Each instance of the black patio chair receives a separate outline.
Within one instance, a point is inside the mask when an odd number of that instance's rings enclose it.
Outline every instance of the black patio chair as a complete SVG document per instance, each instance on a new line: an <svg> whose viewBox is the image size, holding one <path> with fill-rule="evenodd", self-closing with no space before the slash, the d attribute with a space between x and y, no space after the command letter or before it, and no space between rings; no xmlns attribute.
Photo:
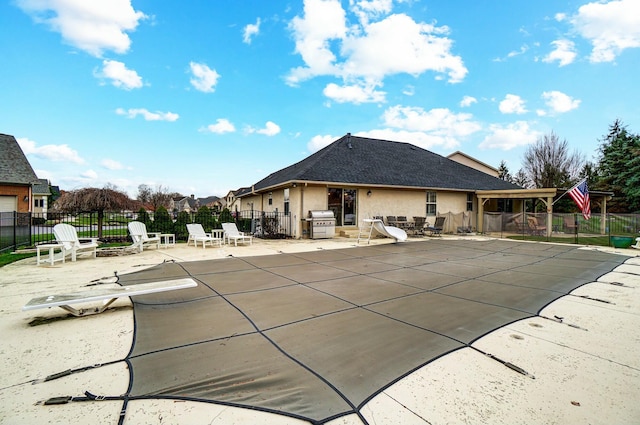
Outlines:
<svg viewBox="0 0 640 425"><path fill-rule="evenodd" d="M447 217L436 217L436 218L435 222L433 226L427 225L424 227L424 231L429 234L427 235L430 236L441 236L446 218Z"/></svg>

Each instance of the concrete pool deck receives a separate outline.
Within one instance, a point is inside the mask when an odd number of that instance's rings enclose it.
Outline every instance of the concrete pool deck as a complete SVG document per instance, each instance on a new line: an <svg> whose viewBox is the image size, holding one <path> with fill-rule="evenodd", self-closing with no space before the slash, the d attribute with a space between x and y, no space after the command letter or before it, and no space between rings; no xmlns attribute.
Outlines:
<svg viewBox="0 0 640 425"><path fill-rule="evenodd" d="M514 322L475 341L472 348L464 348L439 358L389 387L368 402L359 412L368 423L429 424L452 423L559 423L639 423L640 416L640 359L637 354L640 347L640 258L634 258L610 273L575 290L576 297L562 297L546 307L540 316L563 318L563 324L537 316ZM355 239L338 238L329 240L273 241L255 240L253 245L202 249L179 244L172 248L145 250L142 254L80 259L74 263L36 266L34 257L0 268L0 331L2 336L0 384L0 423L70 423L79 421L118 424L122 407L122 400L77 402L44 407L36 403L58 396L83 397L87 390L96 395L125 393L130 382L126 363L119 361L127 356L133 340L133 321L131 304L127 298L118 300L110 310L98 315L60 320L46 320L67 315L60 308L24 313L19 309L35 296L91 289L85 285L112 282L114 276L133 272L170 260L182 262L224 258L347 248L356 244ZM208 423L243 424L257 423L294 424L308 423L299 419L243 408L189 401L153 399L129 401L123 424ZM48 382L38 382L48 375L98 364L103 366ZM352 425L364 423L358 415L347 415L326 423ZM488 353L526 370L531 376L522 375L481 353ZM639 251L612 249L615 253L636 256ZM372 239L371 245L392 243L387 239ZM42 318L37 326L28 325L37 316ZM427 239L424 243L437 244L440 239Z"/></svg>

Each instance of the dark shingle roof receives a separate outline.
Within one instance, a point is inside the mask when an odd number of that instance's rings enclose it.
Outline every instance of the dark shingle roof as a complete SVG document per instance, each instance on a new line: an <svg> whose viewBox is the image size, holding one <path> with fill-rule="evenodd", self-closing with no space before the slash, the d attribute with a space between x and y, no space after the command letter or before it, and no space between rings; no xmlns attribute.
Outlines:
<svg viewBox="0 0 640 425"><path fill-rule="evenodd" d="M20 185L29 185L38 181L37 177L29 162L21 149L14 136L4 134L0 134L0 183Z"/></svg>
<svg viewBox="0 0 640 425"><path fill-rule="evenodd" d="M253 186L256 191L278 185L288 181L329 182L348 184L395 186L427 188L436 188L471 191L476 190L497 190L520 189L520 187L411 144L352 136L348 134L303 160L270 175Z"/></svg>
<svg viewBox="0 0 640 425"><path fill-rule="evenodd" d="M46 179L39 179L36 181L38 182L33 184L32 189L32 193L35 195L44 195L48 196L52 194L51 193L49 187L49 181Z"/></svg>

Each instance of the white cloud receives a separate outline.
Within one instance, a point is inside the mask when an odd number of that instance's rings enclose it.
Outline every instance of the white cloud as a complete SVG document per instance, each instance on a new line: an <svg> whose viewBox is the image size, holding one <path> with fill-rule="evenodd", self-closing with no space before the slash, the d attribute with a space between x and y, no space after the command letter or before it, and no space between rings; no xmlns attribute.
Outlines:
<svg viewBox="0 0 640 425"><path fill-rule="evenodd" d="M472 120L472 114L460 113L456 114L445 108L437 108L426 111L419 107L404 107L397 105L387 109L383 115L384 125L405 130L427 132L454 137L462 137L467 136L481 129L481 127L478 123Z"/></svg>
<svg viewBox="0 0 640 425"><path fill-rule="evenodd" d="M65 42L82 50L96 57L100 57L104 51L112 51L121 54L125 53L129 50L131 41L127 33L135 30L141 20L148 18L144 13L134 10L129 0L90 1L82 0L17 0L17 5L37 22L47 24L54 32L59 32Z"/></svg>
<svg viewBox="0 0 640 425"><path fill-rule="evenodd" d="M175 121L179 119L179 115L175 113L169 112L159 112L161 111L151 112L146 109L142 108L124 110L123 108L116 109L116 114L125 116L132 119L139 115L143 116L145 120L150 121L167 121L171 122Z"/></svg>
<svg viewBox="0 0 640 425"><path fill-rule="evenodd" d="M449 150L454 149L461 144L457 139L435 134L416 131L398 130L388 128L384 129L376 129L369 131L355 133L356 136L409 143L428 150L438 147Z"/></svg>
<svg viewBox="0 0 640 425"><path fill-rule="evenodd" d="M223 134L237 131L235 127L228 119L222 118L217 119L215 124L211 124L204 128L200 131L213 133L218 134Z"/></svg>
<svg viewBox="0 0 640 425"><path fill-rule="evenodd" d="M258 18L255 24L249 24L244 27L243 32L243 42L247 44L251 44L252 38L254 36L259 34L261 20Z"/></svg>
<svg viewBox="0 0 640 425"><path fill-rule="evenodd" d="M552 113L565 113L570 111L579 107L581 100L574 99L567 95L561 92L557 91L549 91L547 92L543 92L542 97L545 101L546 104L550 109Z"/></svg>
<svg viewBox="0 0 640 425"><path fill-rule="evenodd" d="M359 84L339 86L334 83L329 83L322 92L328 98L339 103L352 103L356 104L367 103L380 103L385 101L385 92L375 90L376 84Z"/></svg>
<svg viewBox="0 0 640 425"><path fill-rule="evenodd" d="M293 32L296 46L295 51L300 54L306 66L293 69L287 79L288 83L293 85L317 75L331 75L337 73L337 68L333 63L336 58L329 45L330 41L336 39L344 39L347 33L345 12L339 0L304 0L304 18L294 17L290 23L289 27Z"/></svg>
<svg viewBox="0 0 640 425"><path fill-rule="evenodd" d="M310 152L315 152L327 146L337 139L337 137L329 135L316 135L308 142L307 147Z"/></svg>
<svg viewBox="0 0 640 425"><path fill-rule="evenodd" d="M554 61L558 61L560 67L573 63L577 55L575 48L575 43L569 40L562 39L560 40L554 40L551 44L556 48L541 60L544 62L550 63Z"/></svg>
<svg viewBox="0 0 640 425"><path fill-rule="evenodd" d="M599 1L586 4L579 8L577 15L573 16L570 21L578 33L592 43L592 51L590 57L590 62L611 62L626 49L640 47L640 2L636 0L621 0L617 1L603 2Z"/></svg>
<svg viewBox="0 0 640 425"><path fill-rule="evenodd" d="M369 137L377 137L389 140L405 141L427 149L437 146L445 147L449 149L459 146L462 140L481 129L481 125L473 120L472 114L462 113L457 114L445 108L438 108L427 111L419 107L405 107L399 105L388 108L383 114L383 123L387 128L374 130L363 133L357 135L365 134Z"/></svg>
<svg viewBox="0 0 640 425"><path fill-rule="evenodd" d="M220 76L216 71L211 69L205 64L201 64L193 62L190 62L190 69L194 76L190 80L191 84L198 90L206 93L215 92L215 87Z"/></svg>
<svg viewBox="0 0 640 425"><path fill-rule="evenodd" d="M533 130L529 127L529 123L525 121L518 121L505 126L497 124L490 125L489 130L490 134L486 136L479 146L482 149L499 149L507 151L519 146L524 146L535 142L541 134L537 131Z"/></svg>
<svg viewBox="0 0 640 425"><path fill-rule="evenodd" d="M392 9L393 1L391 0L361 0L359 1L351 1L352 6L352 10L358 17L361 23L364 24L368 23L369 19L378 17L382 15L390 13Z"/></svg>
<svg viewBox="0 0 640 425"><path fill-rule="evenodd" d="M415 93L415 87L412 85L408 85L402 92L404 95L409 96L413 96Z"/></svg>
<svg viewBox="0 0 640 425"><path fill-rule="evenodd" d="M16 139L25 155L30 155L39 158L57 162L69 162L78 164L82 164L86 161L79 156L77 152L65 144L59 145L46 145L38 147L36 143L26 138L18 138Z"/></svg>
<svg viewBox="0 0 640 425"><path fill-rule="evenodd" d="M81 173L80 176L85 179L90 180L96 180L98 177L98 175L94 170L90 169Z"/></svg>
<svg viewBox="0 0 640 425"><path fill-rule="evenodd" d="M142 78L138 75L136 71L127 69L125 64L121 62L113 60L103 60L103 69L99 72L94 72L94 75L99 78L103 78L111 80L111 84L116 87L128 90L140 88L143 86Z"/></svg>
<svg viewBox="0 0 640 425"><path fill-rule="evenodd" d="M461 101L460 104L461 107L468 107L472 105L473 104L478 102L476 98L471 96L465 95Z"/></svg>
<svg viewBox="0 0 640 425"><path fill-rule="evenodd" d="M102 168L103 167L110 170L122 170L126 168L123 164L119 162L112 159L111 159L106 158L101 161Z"/></svg>
<svg viewBox="0 0 640 425"><path fill-rule="evenodd" d="M295 85L317 76L331 76L342 79L343 87L353 91L356 87L381 86L387 76L403 73L417 76L428 71L433 71L439 76L446 75L451 83L461 82L468 72L460 57L451 53L453 42L446 36L449 32L448 27L416 22L406 14L390 14L392 1L378 0L350 2L353 11L359 19L358 23L348 23L346 13L339 0L305 0L303 17L295 16L289 26L296 43L296 53L300 54L305 65L290 70L286 80L288 84ZM362 95L345 94L345 89L338 93L339 84L333 84L327 92L345 101L349 99L362 100ZM379 19L373 23L369 20L373 18Z"/></svg>
<svg viewBox="0 0 640 425"><path fill-rule="evenodd" d="M503 100L499 104L499 110L504 114L523 114L527 112L525 105L525 101L519 96L511 94L507 94Z"/></svg>
<svg viewBox="0 0 640 425"><path fill-rule="evenodd" d="M274 136L280 133L282 129L278 125L271 121L267 121L264 128L260 129L255 129L251 127L248 127L244 130L248 133L255 133L264 135L269 136Z"/></svg>

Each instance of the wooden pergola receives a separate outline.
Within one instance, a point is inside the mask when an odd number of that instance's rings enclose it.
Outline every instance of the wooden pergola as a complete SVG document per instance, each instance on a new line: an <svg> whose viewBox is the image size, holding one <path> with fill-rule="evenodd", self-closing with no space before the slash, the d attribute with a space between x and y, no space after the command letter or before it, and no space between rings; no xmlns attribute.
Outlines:
<svg viewBox="0 0 640 425"><path fill-rule="evenodd" d="M552 223L554 198L557 196L563 196L569 189L547 188L542 188L538 189L522 189L500 190L479 190L475 192L478 199L478 207L477 228L479 232L484 233L484 224L483 219L485 203L492 199L517 199L522 200L533 199L537 199L541 201L546 205L547 219L548 223ZM601 234L606 234L606 202L612 198L613 193L609 192L589 191L591 202L601 205L601 221L600 230ZM552 226L546 226L547 237L550 237L552 232Z"/></svg>

